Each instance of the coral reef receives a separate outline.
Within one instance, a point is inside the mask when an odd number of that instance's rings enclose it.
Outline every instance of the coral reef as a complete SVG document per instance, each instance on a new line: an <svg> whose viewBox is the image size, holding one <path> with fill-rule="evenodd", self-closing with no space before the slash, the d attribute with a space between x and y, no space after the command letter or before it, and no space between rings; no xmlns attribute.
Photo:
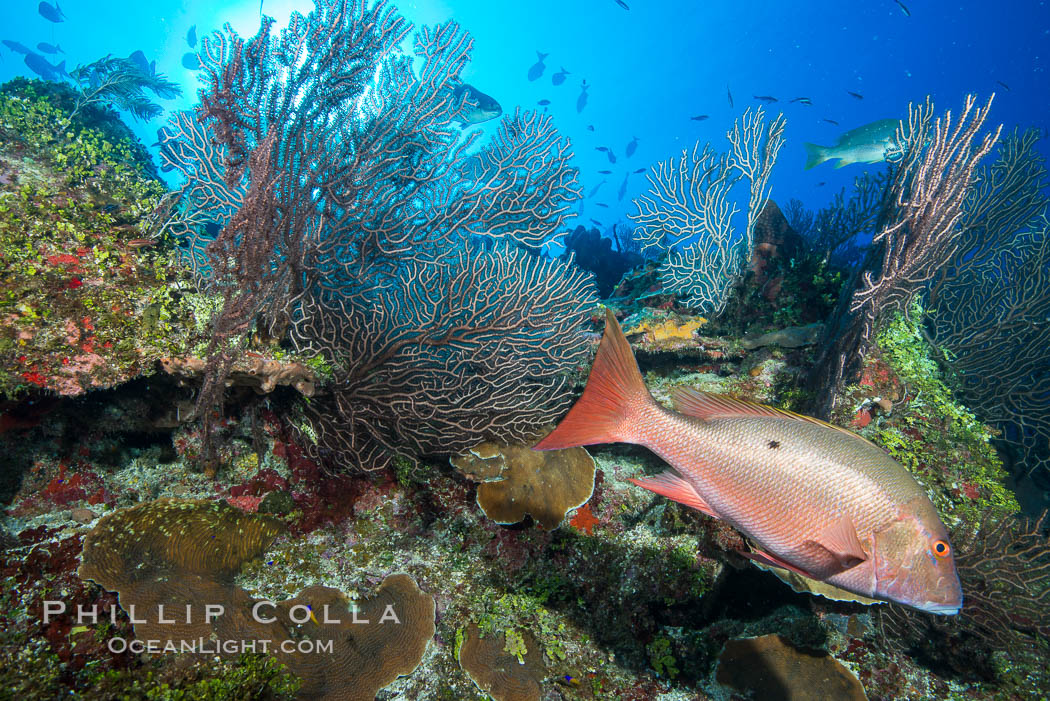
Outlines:
<svg viewBox="0 0 1050 701"><path fill-rule="evenodd" d="M220 502L159 500L119 511L102 518L85 540L79 575L118 592L123 607L131 612L136 635L152 651L180 651L214 641L208 648L224 656L240 650L239 641L265 641L262 652L271 652L303 682L299 692L303 698L368 700L398 676L410 673L418 664L434 631L434 601L407 575L388 576L371 597L355 603L352 610L342 592L328 587L309 587L292 599L276 602L255 600L228 580L247 562L262 554L282 529L272 518L246 514Z"/></svg>
<svg viewBox="0 0 1050 701"><path fill-rule="evenodd" d="M719 658L716 674L718 682L742 694L750 694L757 698L780 699L795 701L818 698L854 701L867 701L868 697L856 676L826 653L816 654L801 651L790 645L780 635L766 635L755 638L736 639L728 642Z"/></svg>
<svg viewBox="0 0 1050 701"><path fill-rule="evenodd" d="M927 102L901 127L904 161L860 180L817 214L769 201L769 173L783 141L783 120L749 110L729 134L729 154L699 146L652 169L633 232L615 227L616 246L579 227L557 261L539 254L564 232L566 214L580 192L571 146L544 113L510 109L487 135L455 127L472 39L455 23L420 28L406 52L412 27L386 2L321 0L278 33L268 17L251 39L225 29L202 42L202 103L172 119L159 135L163 168L186 177L177 192L165 193L145 150L88 90L20 80L0 90L0 470L0 696L25 699L206 698L604 699L790 697L1005 699L1045 695L1050 563L1045 521L1025 522L1005 481L1004 456L1030 472L1043 466L1042 374L1047 229L1034 133L1005 138L997 161L980 165L995 138L980 136L988 109L968 100L962 119L935 119ZM529 448L572 401L603 321L593 282L623 323L652 395L663 404L682 386L796 410L825 405L830 420L879 444L917 477L950 527L966 601L961 616L942 617L821 597L746 562L747 540L727 525L631 484L666 467L645 449L618 444L540 453ZM994 398L975 380L1000 369L1010 386ZM749 204L738 225L731 190L746 183ZM115 640L158 645L143 654L111 646ZM204 603L224 605L224 616L205 619ZM266 640L267 650L218 645ZM646 261L632 243L669 256ZM205 654L176 651L195 640Z"/></svg>
<svg viewBox="0 0 1050 701"><path fill-rule="evenodd" d="M147 222L164 188L142 165L141 148L114 114L91 109L71 121L63 112L71 99L70 90L34 82L15 82L5 86L0 96L0 167L7 175L0 179L0 274L5 290L0 299L0 391L7 395L48 390L66 396L80 395L89 389L112 386L153 371L157 358L183 351L202 337L193 331L192 312L182 301L180 287L187 277L177 265L171 248L152 238Z"/></svg>
<svg viewBox="0 0 1050 701"><path fill-rule="evenodd" d="M716 316L724 311L729 291L744 263L751 259L756 221L769 195L768 180L783 141L784 118L780 114L767 126L764 120L764 111L760 108L753 113L748 109L727 135L732 147L732 153L718 156L708 143L701 149L698 141L691 152L683 150L681 157L661 163L647 176L651 189L636 202L639 211L630 217L638 224L637 234L644 250L654 248L668 252L667 261L661 266L660 277L664 288L687 297L687 303L703 312ZM746 226L742 238L735 238L732 220L737 208L728 199L729 193L741 179L746 179L750 187ZM676 249L680 244L686 245L681 252Z"/></svg>
<svg viewBox="0 0 1050 701"><path fill-rule="evenodd" d="M565 252L562 257L572 256L571 260L580 267L594 273L598 296L604 299L610 295L625 273L642 262L642 258L638 253L627 252L622 249L613 250L613 241L605 237L595 228L589 229L578 225L564 240ZM618 246L623 244L617 241Z"/></svg>
<svg viewBox="0 0 1050 701"><path fill-rule="evenodd" d="M201 55L207 82L196 116L182 115L172 122L163 143L164 164L187 175L171 225L190 236L190 260L200 260L201 285L223 296L223 307L214 322L199 408L218 404L238 350L251 328L280 339L288 331L297 350L324 358L335 372L328 396L304 407L314 455L360 471L384 468L394 456L412 460L426 453L457 452L485 439L520 440L566 406L567 372L582 360L585 350L576 332L591 302L590 274L528 252L556 234L579 188L568 142L557 133L549 116L519 110L503 117L493 138L468 157L481 132L462 134L452 123L461 99L455 90L473 43L454 21L417 32L414 51L422 62L415 68L393 50L407 36L411 25L382 1L370 7L362 0L319 0L310 16L293 15L289 30L275 37L268 17L255 37L246 40L231 31L205 39Z"/></svg>
<svg viewBox="0 0 1050 701"><path fill-rule="evenodd" d="M242 386L251 388L260 394L269 394L279 385L291 386L306 397L313 397L317 378L315 372L303 363L292 361L272 360L252 356L237 360L230 369L226 382L228 386ZM207 364L204 359L192 357L185 358L160 358L160 366L163 371L184 380L199 380L206 372Z"/></svg>
<svg viewBox="0 0 1050 701"><path fill-rule="evenodd" d="M932 492L935 504L946 523L965 522L973 525L987 513L999 519L1017 513L1020 508L1014 495L1005 485L1005 470L992 442L994 433L954 397L934 359L934 352L922 334L923 311L916 301L907 314L894 317L875 337L876 348L867 356L859 385L846 388L843 405L835 417L842 425L850 424L902 463Z"/></svg>
<svg viewBox="0 0 1050 701"><path fill-rule="evenodd" d="M458 652L458 659L463 669L480 689L488 694L496 701L538 701L541 697L541 683L544 677L545 665L536 643L530 634L509 631L505 634L483 637L477 625L471 625L464 631Z"/></svg>
<svg viewBox="0 0 1050 701"><path fill-rule="evenodd" d="M1050 202L1045 193L1047 171L1037 148L1037 130L1007 135L1001 142L998 158L992 164L982 164L959 225L959 231L952 254L939 267L928 294L928 326L933 343L944 350L954 381L967 404L985 421L1002 430L1002 439L1019 453L1018 477L1040 473L1041 482L1050 482L1050 403L1040 388L1050 357L1050 331L1044 322L1050 314ZM985 378L994 372L997 382L989 383Z"/></svg>
<svg viewBox="0 0 1050 701"><path fill-rule="evenodd" d="M514 445L483 443L450 462L464 475L481 482L477 487L477 503L487 516L498 524L518 524L528 515L545 530L552 530L561 525L568 513L586 503L593 494L595 467L594 459L582 448L543 452L532 450L530 445Z"/></svg>
<svg viewBox="0 0 1050 701"><path fill-rule="evenodd" d="M913 296L924 289L956 245L957 227L973 183L977 165L991 150L1002 128L978 137L991 108L991 99L982 108L970 94L957 120L950 113L933 120L933 104L912 105L896 136L904 155L887 185L874 236L864 262L858 269L827 326L824 342L809 382L817 396L814 413L827 417L842 386L854 377L873 340L880 321L906 308Z"/></svg>

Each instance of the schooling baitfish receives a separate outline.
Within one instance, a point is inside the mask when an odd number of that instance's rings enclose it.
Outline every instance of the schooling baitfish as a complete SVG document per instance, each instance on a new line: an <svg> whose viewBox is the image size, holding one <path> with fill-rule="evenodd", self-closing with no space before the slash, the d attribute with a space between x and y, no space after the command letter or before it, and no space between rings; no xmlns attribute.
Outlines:
<svg viewBox="0 0 1050 701"><path fill-rule="evenodd" d="M753 541L756 551L744 554L764 565L790 570L802 576L863 597L895 602L935 614L957 614L962 606L962 592L946 530L928 496L906 469L865 438L818 420L750 402L680 388L673 396L677 412L661 407L649 394L627 341L614 316L607 311L607 324L584 393L555 430L534 447L541 450L613 442L633 443L649 448L674 468L652 477L631 482L729 523Z"/></svg>

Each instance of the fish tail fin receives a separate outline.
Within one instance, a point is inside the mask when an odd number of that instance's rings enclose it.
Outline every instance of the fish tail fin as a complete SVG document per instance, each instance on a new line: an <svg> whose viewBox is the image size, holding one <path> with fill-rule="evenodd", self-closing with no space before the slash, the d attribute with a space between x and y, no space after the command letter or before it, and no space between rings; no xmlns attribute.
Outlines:
<svg viewBox="0 0 1050 701"><path fill-rule="evenodd" d="M823 162L828 160L827 151L825 147L810 143L803 143L807 156L805 167L806 170L810 169Z"/></svg>
<svg viewBox="0 0 1050 701"><path fill-rule="evenodd" d="M539 60L539 61L543 61L549 54L550 53L543 53L537 50L536 53Z"/></svg>
<svg viewBox="0 0 1050 701"><path fill-rule="evenodd" d="M615 442L639 442L637 429L648 410L657 407L646 387L628 342L611 311L607 309L606 328L582 395L555 429L533 448L539 450L551 450L586 445Z"/></svg>

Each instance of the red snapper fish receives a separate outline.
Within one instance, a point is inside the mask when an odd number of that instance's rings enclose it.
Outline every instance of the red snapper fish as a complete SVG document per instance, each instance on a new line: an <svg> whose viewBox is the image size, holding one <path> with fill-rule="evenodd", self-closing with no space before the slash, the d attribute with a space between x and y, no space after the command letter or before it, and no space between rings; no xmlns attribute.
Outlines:
<svg viewBox="0 0 1050 701"><path fill-rule="evenodd" d="M925 492L905 468L863 437L810 417L728 397L679 388L673 396L677 412L661 407L648 392L628 343L614 316L607 310L607 325L583 394L555 430L534 447L541 450L614 442L634 443L650 449L673 467L659 475L630 481L730 524L754 542L756 551L744 554L765 566L784 569L861 597L898 603L934 614L958 614L962 605L962 593L946 529Z"/></svg>

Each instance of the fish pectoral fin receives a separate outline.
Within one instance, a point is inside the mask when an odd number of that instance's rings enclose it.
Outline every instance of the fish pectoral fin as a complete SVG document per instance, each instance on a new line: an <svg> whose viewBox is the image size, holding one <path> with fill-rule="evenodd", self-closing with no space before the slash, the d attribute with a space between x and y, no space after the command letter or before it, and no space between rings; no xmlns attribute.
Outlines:
<svg viewBox="0 0 1050 701"><path fill-rule="evenodd" d="M851 519L844 515L823 532L818 540L805 541L805 545L826 551L837 567L841 571L852 568L868 559L868 555L861 542Z"/></svg>
<svg viewBox="0 0 1050 701"><path fill-rule="evenodd" d="M808 579L818 580L818 577L769 553L759 550L755 550L750 552L743 551L739 551L741 555L757 563L764 565L788 570Z"/></svg>
<svg viewBox="0 0 1050 701"><path fill-rule="evenodd" d="M689 482L671 471L669 470L652 477L642 478L629 478L629 481L636 485L698 510L716 519L721 518L709 504L700 496Z"/></svg>

